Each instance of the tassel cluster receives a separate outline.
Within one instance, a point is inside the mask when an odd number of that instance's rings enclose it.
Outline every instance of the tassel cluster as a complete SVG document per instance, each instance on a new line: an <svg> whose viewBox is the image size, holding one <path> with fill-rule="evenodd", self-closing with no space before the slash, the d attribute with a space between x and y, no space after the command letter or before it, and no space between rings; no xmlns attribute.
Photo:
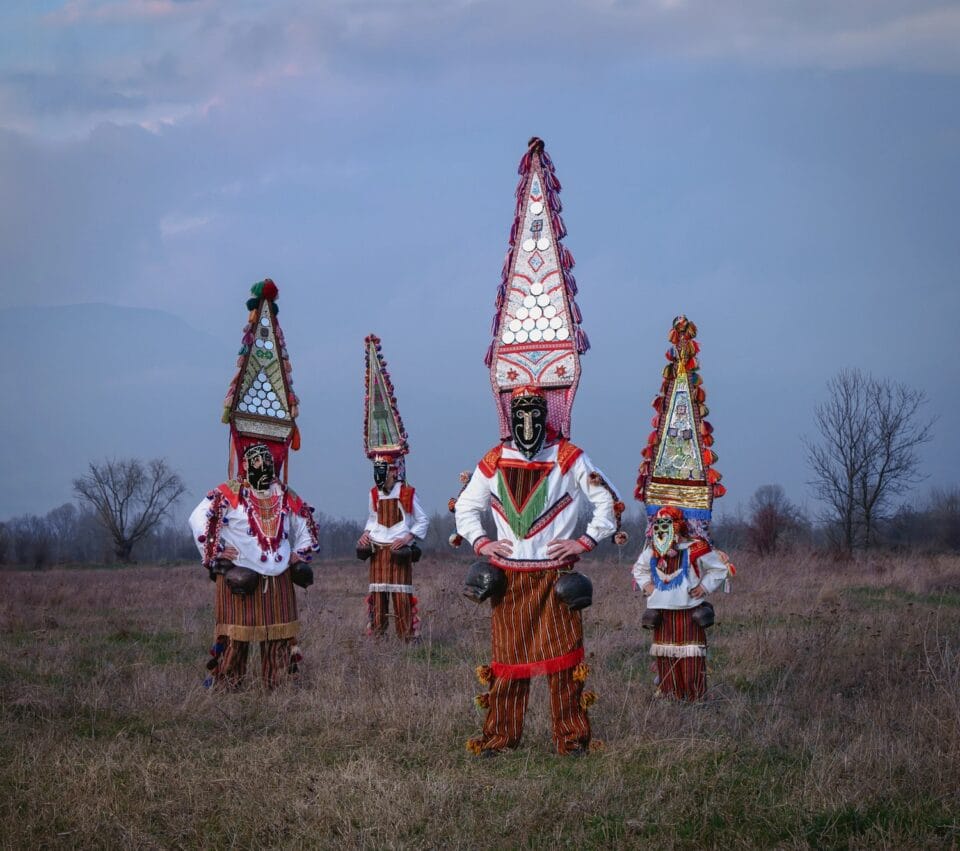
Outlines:
<svg viewBox="0 0 960 851"><path fill-rule="evenodd" d="M574 680L581 683L585 682L590 672L590 668L585 662L581 662L575 667L572 675Z"/></svg>
<svg viewBox="0 0 960 851"><path fill-rule="evenodd" d="M288 672L291 676L299 673L299 666L303 658L302 654L298 645L294 644L291 648L290 661L288 668Z"/></svg>
<svg viewBox="0 0 960 851"><path fill-rule="evenodd" d="M491 666L478 666L475 670L475 675L480 685L488 687L493 683L493 671Z"/></svg>

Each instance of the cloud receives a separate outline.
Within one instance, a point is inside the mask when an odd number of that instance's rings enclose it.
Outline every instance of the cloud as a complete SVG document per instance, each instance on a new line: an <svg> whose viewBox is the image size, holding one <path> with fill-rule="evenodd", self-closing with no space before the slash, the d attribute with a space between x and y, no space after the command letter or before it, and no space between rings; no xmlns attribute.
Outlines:
<svg viewBox="0 0 960 851"><path fill-rule="evenodd" d="M0 97L6 105L3 127L33 126L49 133L67 126L82 132L107 119L145 125L184 121L202 114L203 103L243 100L252 91L282 91L294 81L308 79L315 88L378 93L400 85L460 76L467 81L498 75L535 80L542 86L567 73L588 74L638 61L714 62L770 67L844 69L883 68L955 74L960 72L960 7L945 0L819 0L805 3L772 3L767 0L535 0L518 4L509 0L386 2L382 0L342 0L320 4L296 0L218 4L205 0L71 0L53 12L9 20L24 39L39 45L46 62L19 55L0 62Z"/></svg>
<svg viewBox="0 0 960 851"><path fill-rule="evenodd" d="M56 25L72 25L87 21L114 23L119 22L150 21L195 13L198 7L211 7L209 0L106 0L69 0L62 7L45 14L42 19L46 23Z"/></svg>
<svg viewBox="0 0 960 851"><path fill-rule="evenodd" d="M165 216L160 220L159 227L162 237L166 239L197 231L203 228L210 223L212 217L203 215L185 215L177 213L172 213Z"/></svg>

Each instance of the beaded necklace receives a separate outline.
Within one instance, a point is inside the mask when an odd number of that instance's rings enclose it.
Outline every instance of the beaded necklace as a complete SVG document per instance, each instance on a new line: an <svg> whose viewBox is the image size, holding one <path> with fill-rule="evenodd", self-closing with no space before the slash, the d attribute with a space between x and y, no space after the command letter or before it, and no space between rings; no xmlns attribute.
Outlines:
<svg viewBox="0 0 960 851"><path fill-rule="evenodd" d="M286 512L282 492L271 493L263 497L251 489L242 488L240 492L240 501L246 512L250 525L249 532L256 536L261 550L260 560L264 562L268 560L268 554L273 553L275 562L282 562L282 556L278 551L284 538L284 520Z"/></svg>

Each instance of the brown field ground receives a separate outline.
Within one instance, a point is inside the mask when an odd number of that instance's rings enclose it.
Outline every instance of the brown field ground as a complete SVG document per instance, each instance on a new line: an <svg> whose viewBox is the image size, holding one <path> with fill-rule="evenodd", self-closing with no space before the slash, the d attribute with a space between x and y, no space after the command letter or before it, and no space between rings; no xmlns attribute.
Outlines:
<svg viewBox="0 0 960 851"><path fill-rule="evenodd" d="M710 700L695 706L654 699L647 646L626 564L591 562L586 568L595 585L595 603L585 614L591 687L601 695L590 714L606 750L575 761L554 756L551 749L545 688L535 684L523 746L496 760L477 760L463 748L477 728L475 665L488 663L488 611L459 596L465 563L424 560L415 572L424 624L423 643L412 648L363 638L365 569L359 562L317 564L318 583L301 597L305 666L301 685L269 694L256 687L234 694L211 694L201 686L212 627L212 588L200 567L54 570L0 573L0 841L3 847L360 847L944 848L960 846L960 558L875 558L842 567L804 554L764 562L741 554L733 595L717 595L718 624L711 630Z"/></svg>

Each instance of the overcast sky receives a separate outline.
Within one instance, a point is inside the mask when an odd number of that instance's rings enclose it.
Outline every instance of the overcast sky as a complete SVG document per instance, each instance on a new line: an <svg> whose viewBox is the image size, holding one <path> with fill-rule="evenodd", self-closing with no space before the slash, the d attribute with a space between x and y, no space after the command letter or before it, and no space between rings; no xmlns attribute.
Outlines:
<svg viewBox="0 0 960 851"><path fill-rule="evenodd" d="M0 437L13 451L0 516L45 511L70 498L70 480L91 460L116 454L165 455L184 474L194 499L224 476L226 436L219 405L233 371L249 284L273 276L302 404L303 451L293 459L291 484L330 514L358 516L371 477L360 434L364 334L381 335L412 446L407 470L429 508L440 508L457 488L456 477L497 440L496 418L483 359L513 209L516 167L531 134L542 136L556 165L590 351L585 357L572 434L626 495L631 495L673 316L683 311L701 327L702 371L728 496L716 507L734 511L759 485L779 481L792 499L813 509L800 443L831 374L853 365L927 391L936 436L923 455L928 487L960 483L960 462L952 437L960 410L957 321L960 311L960 49L960 4L919 0L830 0L826 2L627 0L245 2L201 0L6 0L0 12L0 249L3 300L35 347L13 345L4 362L23 377L25 398L7 399ZM70 417L55 413L79 364L76 335L59 323L66 305L105 304L82 370L91 391L72 396ZM119 371L144 399L124 422L98 415ZM162 348L136 342L166 332L178 375L158 378ZM170 411L169 381L181 384L190 410Z"/></svg>

